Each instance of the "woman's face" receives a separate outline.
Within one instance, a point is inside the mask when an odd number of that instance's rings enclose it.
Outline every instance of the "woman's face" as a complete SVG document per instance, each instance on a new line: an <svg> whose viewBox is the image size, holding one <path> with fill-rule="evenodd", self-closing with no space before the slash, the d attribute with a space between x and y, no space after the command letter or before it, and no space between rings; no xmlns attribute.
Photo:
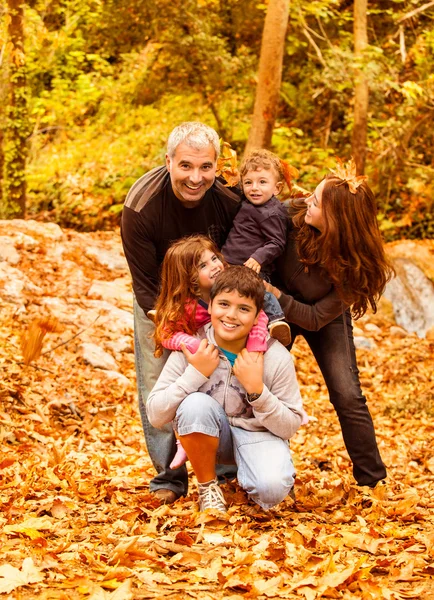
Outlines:
<svg viewBox="0 0 434 600"><path fill-rule="evenodd" d="M323 180L317 187L312 195L306 198L305 201L308 207L305 217L305 222L310 225L314 227L320 231L322 231L324 227L324 222L322 208L322 194L325 186L326 180Z"/></svg>

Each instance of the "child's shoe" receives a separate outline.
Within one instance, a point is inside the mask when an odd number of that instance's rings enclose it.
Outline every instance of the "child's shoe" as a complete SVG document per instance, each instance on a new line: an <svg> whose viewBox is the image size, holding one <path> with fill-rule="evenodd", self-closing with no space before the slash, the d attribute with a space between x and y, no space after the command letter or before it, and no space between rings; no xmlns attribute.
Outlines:
<svg viewBox="0 0 434 600"><path fill-rule="evenodd" d="M270 323L268 327L269 331L271 337L278 340L282 344L287 347L291 342L291 331L289 325L284 321L275 321Z"/></svg>
<svg viewBox="0 0 434 600"><path fill-rule="evenodd" d="M171 469L176 469L180 467L186 462L188 458L186 453L179 440L176 440L177 450L175 455L172 461L169 465Z"/></svg>
<svg viewBox="0 0 434 600"><path fill-rule="evenodd" d="M199 497L199 501L200 505L199 510L202 511L209 509L213 509L225 513L227 512L226 507L226 502L222 491L218 484L217 477L215 479L205 483L198 483Z"/></svg>

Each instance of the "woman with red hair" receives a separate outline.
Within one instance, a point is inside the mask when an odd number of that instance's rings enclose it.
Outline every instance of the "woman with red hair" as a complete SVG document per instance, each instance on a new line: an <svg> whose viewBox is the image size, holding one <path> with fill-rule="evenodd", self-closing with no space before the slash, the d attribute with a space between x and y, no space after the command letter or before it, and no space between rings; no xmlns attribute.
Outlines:
<svg viewBox="0 0 434 600"><path fill-rule="evenodd" d="M394 271L385 254L376 216L377 212L375 198L364 177L356 177L352 160L348 167L340 166L323 180L309 198L294 200L290 209L291 223L286 250L277 262L278 287L266 286L278 298L291 329L293 343L297 335L302 335L310 346L322 373L329 392L330 399L338 415L345 444L353 464L353 473L358 485L373 487L386 477L386 470L378 449L373 422L360 385L351 321L351 317L360 318L370 306L375 313L378 301Z"/></svg>

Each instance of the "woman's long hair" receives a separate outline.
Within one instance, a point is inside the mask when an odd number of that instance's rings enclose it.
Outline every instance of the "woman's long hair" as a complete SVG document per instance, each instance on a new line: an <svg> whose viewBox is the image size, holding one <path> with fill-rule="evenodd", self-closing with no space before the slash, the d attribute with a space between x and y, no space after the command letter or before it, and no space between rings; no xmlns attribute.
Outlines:
<svg viewBox="0 0 434 600"><path fill-rule="evenodd" d="M154 354L157 358L163 354L162 340L170 338L176 332L182 331L191 335L195 334L197 330L195 326L195 316L198 300L201 294L199 283L198 268L203 251L208 250L215 254L224 262L223 258L214 242L205 236L201 235L195 235L178 240L169 247L162 264L160 290L155 307L156 311L155 323L156 327L153 337L155 341L155 350ZM184 309L188 305L189 311Z"/></svg>
<svg viewBox="0 0 434 600"><path fill-rule="evenodd" d="M369 186L364 182L358 186L355 194L351 193L347 183L333 175L327 175L322 194L322 211L324 226L322 232L305 223L306 204L302 208L298 202L299 209L292 221L298 229L297 238L297 248L300 260L307 266L318 265L324 269L344 303L352 306L352 313L355 319L361 317L370 306L375 314L377 307L377 303L385 288L386 284L394 274L394 270L385 253L382 239L377 220L377 210L375 198Z"/></svg>

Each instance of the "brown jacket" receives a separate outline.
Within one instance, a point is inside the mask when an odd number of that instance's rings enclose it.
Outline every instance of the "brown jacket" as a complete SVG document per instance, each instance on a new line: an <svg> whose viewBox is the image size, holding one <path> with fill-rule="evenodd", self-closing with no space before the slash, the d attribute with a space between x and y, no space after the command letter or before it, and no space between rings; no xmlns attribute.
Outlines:
<svg viewBox="0 0 434 600"><path fill-rule="evenodd" d="M300 262L296 249L295 230L291 221L288 227L288 238L284 253L276 260L276 275L275 284L283 293L279 300L287 321L310 331L317 331L340 315L346 308L326 274L319 266L307 267Z"/></svg>

